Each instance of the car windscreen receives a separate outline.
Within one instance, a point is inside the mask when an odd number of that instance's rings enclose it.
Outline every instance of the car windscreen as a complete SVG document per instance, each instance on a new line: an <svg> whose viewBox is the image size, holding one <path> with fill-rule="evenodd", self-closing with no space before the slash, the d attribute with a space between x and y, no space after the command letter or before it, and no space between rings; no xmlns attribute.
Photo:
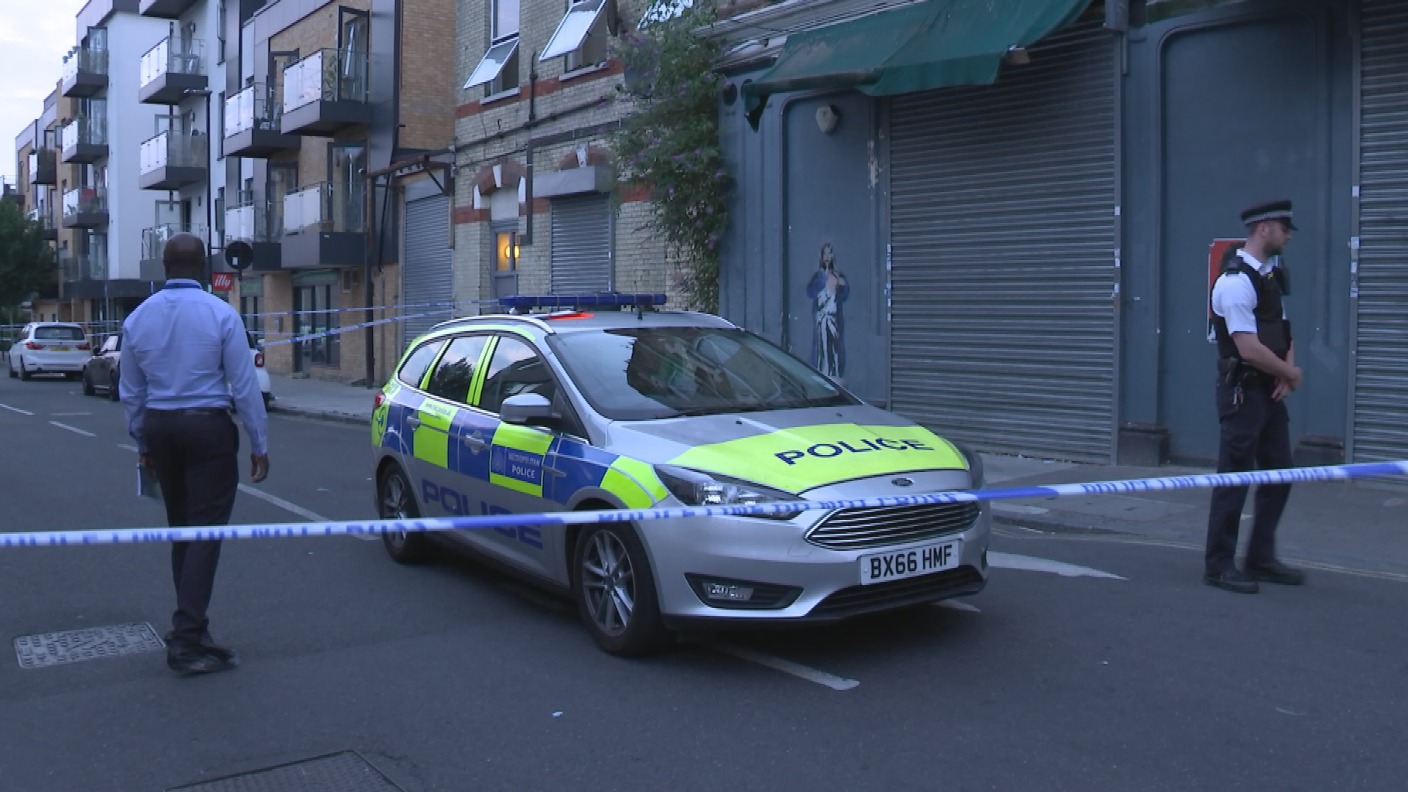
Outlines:
<svg viewBox="0 0 1408 792"><path fill-rule="evenodd" d="M85 337L83 332L79 327L56 326L41 326L34 329L34 336L35 340L58 341L83 341Z"/></svg>
<svg viewBox="0 0 1408 792"><path fill-rule="evenodd" d="M645 327L566 333L549 337L549 343L576 385L598 413L612 420L645 420L672 417L843 405L856 403L854 399L821 374L760 337L736 328Z"/></svg>

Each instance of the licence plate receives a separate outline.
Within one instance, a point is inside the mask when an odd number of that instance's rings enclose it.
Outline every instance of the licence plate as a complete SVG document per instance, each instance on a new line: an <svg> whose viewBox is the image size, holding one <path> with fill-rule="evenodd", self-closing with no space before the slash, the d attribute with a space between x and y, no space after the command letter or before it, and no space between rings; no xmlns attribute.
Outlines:
<svg viewBox="0 0 1408 792"><path fill-rule="evenodd" d="M954 568L959 564L962 540L948 540L905 550L862 556L859 560L861 585L867 585L919 576Z"/></svg>
<svg viewBox="0 0 1408 792"><path fill-rule="evenodd" d="M62 352L66 352L70 351L70 347L66 346L57 346L53 347L48 347L48 351Z"/></svg>

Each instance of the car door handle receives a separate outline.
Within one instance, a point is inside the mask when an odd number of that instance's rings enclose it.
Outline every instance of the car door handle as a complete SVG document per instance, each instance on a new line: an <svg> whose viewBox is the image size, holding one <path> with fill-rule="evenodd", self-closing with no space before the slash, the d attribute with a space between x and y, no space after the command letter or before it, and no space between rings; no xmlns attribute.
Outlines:
<svg viewBox="0 0 1408 792"><path fill-rule="evenodd" d="M483 450L487 443L481 436L475 435L468 435L463 438L464 444L476 452Z"/></svg>
<svg viewBox="0 0 1408 792"><path fill-rule="evenodd" d="M406 425L412 429L419 427L423 423L419 418L414 416L409 416L405 421Z"/></svg>
<svg viewBox="0 0 1408 792"><path fill-rule="evenodd" d="M543 469L546 474L555 477L561 477L566 475L565 471L549 466L544 465Z"/></svg>

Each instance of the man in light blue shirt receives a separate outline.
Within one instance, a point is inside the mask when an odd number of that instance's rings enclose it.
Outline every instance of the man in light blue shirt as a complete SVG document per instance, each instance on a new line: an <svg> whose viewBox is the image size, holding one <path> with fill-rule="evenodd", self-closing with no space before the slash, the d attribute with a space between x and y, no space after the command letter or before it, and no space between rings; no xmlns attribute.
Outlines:
<svg viewBox="0 0 1408 792"><path fill-rule="evenodd" d="M205 271L205 243L197 236L181 233L166 242L162 258L168 280L164 289L144 301L124 322L119 391L125 408L129 432L139 446L139 463L154 472L160 485L170 527L228 525L239 481L238 432L229 410L236 408L251 445L251 481L260 482L268 476L267 417L242 322L237 312L227 303L205 292L198 281ZM169 667L184 675L233 669L238 661L234 651L214 645L209 633L207 615L220 549L219 541L173 542L172 569L177 598L172 631L167 637Z"/></svg>

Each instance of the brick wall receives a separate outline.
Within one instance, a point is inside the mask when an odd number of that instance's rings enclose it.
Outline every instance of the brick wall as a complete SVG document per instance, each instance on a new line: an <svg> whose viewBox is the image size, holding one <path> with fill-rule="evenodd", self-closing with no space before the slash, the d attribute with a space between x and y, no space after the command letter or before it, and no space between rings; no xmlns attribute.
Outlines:
<svg viewBox="0 0 1408 792"><path fill-rule="evenodd" d="M456 17L455 0L401 0L404 4L401 37L402 58L400 96L400 145L404 148L434 150L447 148L454 140L454 107L462 80L456 82L447 65L455 62L456 45L453 26L448 23Z"/></svg>

